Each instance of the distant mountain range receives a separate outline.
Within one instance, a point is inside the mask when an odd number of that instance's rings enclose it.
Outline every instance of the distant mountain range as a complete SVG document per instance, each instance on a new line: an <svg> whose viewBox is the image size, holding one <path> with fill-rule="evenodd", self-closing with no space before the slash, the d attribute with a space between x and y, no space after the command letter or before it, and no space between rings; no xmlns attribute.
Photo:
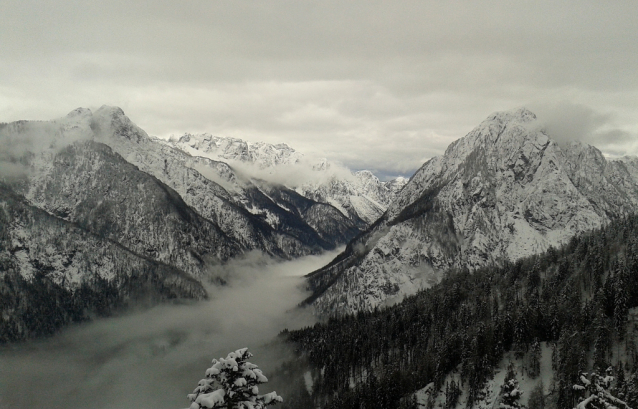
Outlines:
<svg viewBox="0 0 638 409"><path fill-rule="evenodd" d="M310 171L324 175L308 181L300 178L298 185L280 183L265 176L281 164L305 170L301 163L285 159L302 156L285 145L251 144L239 140L216 138L225 143L225 157L211 159L210 144L187 148L184 142L166 141L151 137L133 123L119 108L104 106L95 112L80 108L55 121L21 121L0 125L0 139L9 149L0 158L0 169L11 169L11 174L0 175L0 277L0 293L7 302L2 304L3 323L0 327L0 341L22 339L54 331L66 323L85 319L95 313L105 314L139 299L206 298L202 282L216 279L209 272L209 263L220 263L254 249L283 259L319 253L347 242L368 227L374 216L353 211L349 203L374 203L381 214L402 182L382 183L370 173L347 174L344 182L324 168ZM221 160L257 164L256 169L239 168ZM387 196L375 196L379 191Z"/></svg>
<svg viewBox="0 0 638 409"><path fill-rule="evenodd" d="M451 268L475 268L535 254L565 242L575 234L599 227L614 218L635 212L638 205L638 158L630 157L608 160L594 147L578 142L562 145L554 142L529 110L519 109L491 115L467 135L451 144L442 156L430 159L414 175L385 212L367 231L350 242L345 251L327 266L309 275L308 284L313 294L308 300L320 314L329 315L368 310L439 281L444 271Z"/></svg>
<svg viewBox="0 0 638 409"><path fill-rule="evenodd" d="M285 144L250 143L236 138L220 137L207 134L185 134L180 137L170 137L168 144L196 156L205 156L215 160L226 161L257 177L285 184L304 196L313 200L333 205L346 215L359 227L365 229L383 214L396 195L407 182L407 178L399 177L385 182L381 181L369 171L364 170L353 173L322 158L309 158Z"/></svg>

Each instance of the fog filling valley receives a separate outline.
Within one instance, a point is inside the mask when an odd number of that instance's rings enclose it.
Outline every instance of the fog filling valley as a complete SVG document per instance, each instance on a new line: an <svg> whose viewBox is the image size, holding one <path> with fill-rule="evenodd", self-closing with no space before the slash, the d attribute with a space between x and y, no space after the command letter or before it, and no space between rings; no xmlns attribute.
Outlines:
<svg viewBox="0 0 638 409"><path fill-rule="evenodd" d="M89 323L73 326L48 339L2 347L0 351L0 408L46 407L51 408L91 407L96 408L186 408L190 403L185 396L195 388L214 358L224 357L230 352L246 346L255 356L250 360L261 368L271 381L260 388L260 393L271 392L278 382L271 374L283 360L292 356L288 348L274 339L283 328L297 328L314 323L310 310L294 308L308 295L304 292L302 276L328 263L337 255L338 250L318 256L309 256L291 261L278 261L255 252L222 266L211 266L212 273L228 282L225 286L208 286L210 300L195 303L162 305L143 311L112 318L98 319Z"/></svg>

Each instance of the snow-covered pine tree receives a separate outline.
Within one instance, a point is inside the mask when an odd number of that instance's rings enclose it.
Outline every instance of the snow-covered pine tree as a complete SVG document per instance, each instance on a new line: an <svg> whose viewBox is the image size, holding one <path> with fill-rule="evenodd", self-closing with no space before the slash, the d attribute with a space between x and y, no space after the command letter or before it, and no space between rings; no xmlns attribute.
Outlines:
<svg viewBox="0 0 638 409"><path fill-rule="evenodd" d="M531 390L529 397L528 404L528 409L544 409L546 405L546 401L544 393L544 384L542 380Z"/></svg>
<svg viewBox="0 0 638 409"><path fill-rule="evenodd" d="M638 373L634 372L630 377L627 383L627 391L625 399L626 403L630 406L634 408L638 407Z"/></svg>
<svg viewBox="0 0 638 409"><path fill-rule="evenodd" d="M627 383L625 377L625 372L623 362L619 361L615 369L616 379L615 386L611 390L612 394L622 400L626 401Z"/></svg>
<svg viewBox="0 0 638 409"><path fill-rule="evenodd" d="M501 388L500 397L500 402L499 409L517 409L521 408L520 399L523 392L519 388L518 383L512 362L508 367L507 375Z"/></svg>
<svg viewBox="0 0 638 409"><path fill-rule="evenodd" d="M540 343L536 337L531 346L528 356L528 365L527 372L530 377L534 378L540 375L540 363L542 352Z"/></svg>
<svg viewBox="0 0 638 409"><path fill-rule="evenodd" d="M212 360L213 365L206 370L206 378L200 380L193 393L188 395L191 402L190 409L215 409L219 408L232 409L262 409L266 407L284 401L275 391L264 395L259 395L258 385L269 381L257 366L247 361L252 355L245 347L234 352L229 353L227 357Z"/></svg>
<svg viewBox="0 0 638 409"><path fill-rule="evenodd" d="M579 377L580 382L573 386L574 391L582 391L582 396L575 409L631 409L629 405L624 401L612 395L609 390L614 379L612 375L612 368L607 368L607 373L604 377L594 372L589 375L583 372Z"/></svg>

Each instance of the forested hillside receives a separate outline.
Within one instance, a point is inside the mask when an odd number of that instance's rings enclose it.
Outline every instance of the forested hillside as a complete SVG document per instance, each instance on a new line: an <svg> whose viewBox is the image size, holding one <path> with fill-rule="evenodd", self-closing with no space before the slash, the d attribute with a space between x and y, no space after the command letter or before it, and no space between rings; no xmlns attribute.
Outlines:
<svg viewBox="0 0 638 409"><path fill-rule="evenodd" d="M447 389L446 406L453 408L461 390L466 393L468 406L480 402L482 391L506 352L525 362L529 377L539 376L540 345L544 342L551 346L553 379L544 400L547 407L572 408L584 397L584 392L574 388L581 371L597 370L600 374L613 365L616 376L614 393L626 400L630 407L638 407L637 380L636 322L632 320L631 309L638 306L638 217L633 216L609 223L606 227L574 238L563 247L498 267L483 268L471 273L466 270L449 272L440 284L411 296L396 306L332 319L298 331L283 331L282 336L295 345L297 352L309 363L312 388L300 388L298 395L289 397L283 407L291 408L309 405L325 408L417 407L412 394L432 382L436 390ZM457 371L462 385L444 385L449 374Z"/></svg>

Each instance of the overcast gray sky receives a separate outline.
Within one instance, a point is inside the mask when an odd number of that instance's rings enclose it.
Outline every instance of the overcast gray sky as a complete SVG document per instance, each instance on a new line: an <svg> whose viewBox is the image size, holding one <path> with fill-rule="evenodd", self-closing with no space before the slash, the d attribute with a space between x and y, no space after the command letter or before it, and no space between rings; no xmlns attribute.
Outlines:
<svg viewBox="0 0 638 409"><path fill-rule="evenodd" d="M303 152L312 152L357 169L370 168L384 175L409 174L428 158L442 153L449 143L464 135L492 112L526 105L549 122L561 139L579 138L612 155L638 153L638 1L291 1L151 0L145 1L1 0L0 5L0 122L28 119L50 119L62 116L77 107L120 106L133 121L151 134L164 137L185 132L206 132L253 141L285 142Z"/></svg>

